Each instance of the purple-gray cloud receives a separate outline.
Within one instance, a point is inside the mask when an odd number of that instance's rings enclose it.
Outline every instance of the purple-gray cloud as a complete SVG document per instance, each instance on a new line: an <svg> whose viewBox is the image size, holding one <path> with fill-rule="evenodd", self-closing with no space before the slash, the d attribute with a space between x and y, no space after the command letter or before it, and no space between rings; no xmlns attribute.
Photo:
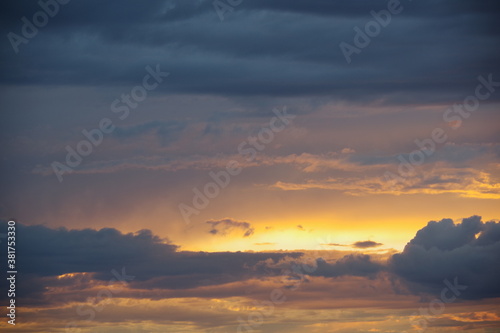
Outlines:
<svg viewBox="0 0 500 333"><path fill-rule="evenodd" d="M148 229L124 235L115 229L106 228L101 230L85 229L81 230L53 229L42 226L27 226L17 223L17 231L23 237L17 248L19 270L23 272L23 279L19 280L19 297L29 304L50 302L45 295L47 283L54 283L56 277L63 274L79 272L91 273L93 278L103 281L113 278L111 270L125 268L127 274L136 278L128 284L133 289L186 289L209 285L217 285L282 273L284 269L296 270L301 264L302 253L293 252L263 253L222 252L212 253L179 251L177 246L152 234ZM437 293L442 289L445 278L451 281L457 278L460 284L468 286L461 297L465 299L480 299L500 296L499 278L500 246L500 221L482 222L480 216L472 216L455 225L451 219L444 219L438 222L432 221L418 232L401 253L393 255L387 263L374 260L372 256L364 254L350 254L334 261L317 258L313 261L315 268L303 273L307 275L334 278L342 276L358 276L373 279L383 272L403 281L413 293ZM2 230L6 228L6 223L2 222Z"/></svg>
<svg viewBox="0 0 500 333"><path fill-rule="evenodd" d="M418 231L416 235L406 246L403 252L393 256L389 264L390 271L407 281L414 290L423 291L437 292L443 288L443 280L447 279L451 281L457 278L460 284L468 287L461 297L472 299L476 299L500 296L500 269L500 222L494 221L482 222L480 216L473 216L468 218L464 218L461 223L456 224L450 219L429 222L427 226Z"/></svg>
<svg viewBox="0 0 500 333"><path fill-rule="evenodd" d="M248 237L254 234L254 229L249 222L239 221L227 218L228 219L206 221L207 224L211 225L210 233L214 235L226 236L228 234L232 231L236 229L241 229L243 232L243 237Z"/></svg>

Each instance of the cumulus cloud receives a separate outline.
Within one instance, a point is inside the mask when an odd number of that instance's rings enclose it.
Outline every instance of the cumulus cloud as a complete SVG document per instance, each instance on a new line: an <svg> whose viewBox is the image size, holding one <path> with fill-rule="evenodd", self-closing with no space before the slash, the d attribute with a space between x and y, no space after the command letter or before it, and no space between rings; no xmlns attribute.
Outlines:
<svg viewBox="0 0 500 333"><path fill-rule="evenodd" d="M387 1L373 1L354 5L347 2L328 2L317 0L298 5L282 0L244 2L228 15L233 16L221 24L211 1L155 0L146 8L133 1L123 1L117 14L116 7L92 0L81 3L68 3L33 42L21 46L20 57L14 53L8 40L4 37L1 71L3 84L25 84L29 83L48 84L133 84L143 66L136 59L147 59L173 72L170 85L158 88L170 92L235 95L308 95L327 94L338 98L356 100L360 99L381 100L381 95L392 95L395 101L449 98L450 92L468 92L470 79L476 77L478 73L498 71L498 64L491 56L499 31L495 24L498 5L492 2L479 3L470 1L458 6L453 1L441 1L438 6L429 0L404 5L404 14L398 17L398 29L388 30L370 44L369 56L361 54L349 67L338 45L342 42L352 43L354 36L353 28L369 20L371 10L387 9ZM10 0L0 15L1 31L20 33L20 17L33 15L39 8L36 3L21 3ZM432 50L447 61L424 61ZM388 57L387 45L398 45ZM414 48L421 43L424 35L426 47ZM93 12L98 5L101 11L98 17ZM432 15L428 15L428 8L434 8ZM458 17L462 24L456 29ZM455 76L441 74L455 72ZM454 43L458 38L464 43ZM234 80L243 76L246 80ZM298 36L292 40L289 35ZM433 33L438 29L442 34Z"/></svg>
<svg viewBox="0 0 500 333"><path fill-rule="evenodd" d="M446 278L451 281L457 278L460 284L468 287L461 297L471 299L478 299L500 296L500 269L500 223L494 221L482 222L480 216L471 216L456 224L450 219L429 222L427 226L418 231L415 237L407 244L402 253L394 254L388 266L392 272L410 283L411 288L415 291L439 292L443 287L443 282Z"/></svg>
<svg viewBox="0 0 500 333"><path fill-rule="evenodd" d="M212 220L205 222L211 225L210 233L214 235L218 235L225 236L235 230L241 229L243 232L243 237L248 237L254 234L254 229L249 222L237 221L232 219L226 218L228 219L216 220Z"/></svg>
<svg viewBox="0 0 500 333"><path fill-rule="evenodd" d="M457 223L450 219L445 219L438 221L431 221L423 228L417 232L414 238L410 240L402 252L392 255L387 262L373 259L370 255L362 254L349 254L337 260L326 260L319 258L314 261L316 267L310 275L327 277L356 276L375 278L379 272L385 272L394 278L399 280L412 292L416 294L428 293L438 295L445 286L444 281L455 281L468 287L460 297L464 299L476 299L500 297L500 287L497 283L500 279L500 222L496 221L483 222L480 216L472 216ZM267 267L283 269L283 264L291 269L301 265L299 260L286 258L278 263L269 262ZM382 245L372 241L360 241L351 245L352 247L365 248ZM341 244L331 243L332 246L347 246Z"/></svg>

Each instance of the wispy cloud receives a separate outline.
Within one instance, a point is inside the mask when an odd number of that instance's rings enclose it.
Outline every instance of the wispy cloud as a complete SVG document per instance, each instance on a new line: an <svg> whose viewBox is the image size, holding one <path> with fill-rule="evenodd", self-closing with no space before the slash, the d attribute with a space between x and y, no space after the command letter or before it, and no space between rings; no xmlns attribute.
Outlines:
<svg viewBox="0 0 500 333"><path fill-rule="evenodd" d="M331 178L320 180L311 180L301 183L294 183L278 181L272 187L282 190L289 191L295 191L315 189L332 190L341 191L351 195L390 194L394 195L413 194L440 194L449 193L456 194L462 197L490 199L500 199L500 184L495 181L490 173L472 168L455 168L441 164L438 164L421 169L419 173L415 173L407 177L404 181L393 184L389 182L383 177L375 175L375 176Z"/></svg>

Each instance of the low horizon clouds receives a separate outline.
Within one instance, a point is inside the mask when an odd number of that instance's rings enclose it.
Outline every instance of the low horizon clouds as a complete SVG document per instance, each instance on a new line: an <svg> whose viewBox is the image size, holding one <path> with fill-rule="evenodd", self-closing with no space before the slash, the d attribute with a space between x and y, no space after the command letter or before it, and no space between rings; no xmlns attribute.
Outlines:
<svg viewBox="0 0 500 333"><path fill-rule="evenodd" d="M80 272L92 274L94 279L110 280L110 267L125 267L127 273L136 277L128 286L132 289L162 289L181 290L210 285L220 285L255 278L273 272L279 275L279 270L288 265L291 270L305 253L297 252L212 252L199 252L179 251L179 247L167 240L154 235L148 230L124 234L113 228L72 230L64 228L53 229L39 225L28 226L18 223L18 229L24 240L18 247L19 256L22 260L20 268L26 275L26 279L20 282L21 297L30 302L50 302L45 295L44 285L49 281L57 281L58 276ZM431 221L417 233L401 253L393 254L386 263L366 254L349 254L337 260L318 258L313 261L317 268L310 276L333 278L343 276L356 276L376 279L379 273L386 272L404 282L412 293L435 293L442 289L442 280L458 278L460 283L469 286L463 294L463 299L480 299L500 296L500 288L497 282L500 278L500 273L496 268L500 258L500 221L483 222L479 216L473 216L456 223L449 219ZM244 231L243 237L249 237L254 231L250 223L225 219L217 221L206 221L212 226L211 233L225 235L233 229ZM360 241L353 244L359 248L367 248L382 245L372 241ZM264 270L255 269L263 265L268 268Z"/></svg>

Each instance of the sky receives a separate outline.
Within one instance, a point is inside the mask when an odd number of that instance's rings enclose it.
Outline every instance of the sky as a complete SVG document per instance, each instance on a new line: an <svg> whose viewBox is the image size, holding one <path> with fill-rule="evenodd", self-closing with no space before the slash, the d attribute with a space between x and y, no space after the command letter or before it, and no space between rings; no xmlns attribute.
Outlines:
<svg viewBox="0 0 500 333"><path fill-rule="evenodd" d="M500 332L500 61L499 3L491 0L288 1L284 0L154 0L148 1L6 0L0 11L1 46L0 51L0 237L2 276L6 276L8 221L15 221L18 266L15 328L3 311L0 329L15 332L263 332L357 332ZM2 277L0 300L5 311L9 286Z"/></svg>

